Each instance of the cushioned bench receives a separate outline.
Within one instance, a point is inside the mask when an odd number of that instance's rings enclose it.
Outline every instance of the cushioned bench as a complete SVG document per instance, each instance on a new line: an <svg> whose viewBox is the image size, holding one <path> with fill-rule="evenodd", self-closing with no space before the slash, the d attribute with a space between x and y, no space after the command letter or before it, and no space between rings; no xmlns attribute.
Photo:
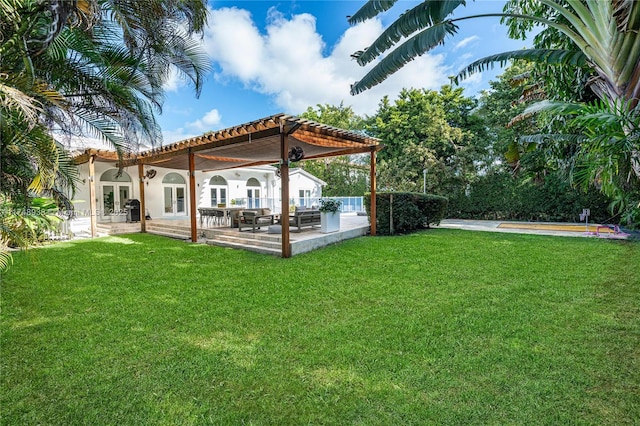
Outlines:
<svg viewBox="0 0 640 426"><path fill-rule="evenodd" d="M240 232L244 229L251 228L253 233L257 229L259 229L264 226L274 225L275 222L274 215L268 214L258 214L262 212L250 210L245 210L240 213L238 223L238 227ZM264 211L269 209L263 209Z"/></svg>
<svg viewBox="0 0 640 426"><path fill-rule="evenodd" d="M298 232L300 232L302 227L306 227L321 226L321 215L320 211L316 210L297 210L293 216L290 216L290 227L296 227Z"/></svg>
<svg viewBox="0 0 640 426"><path fill-rule="evenodd" d="M268 208L257 208L253 209L242 209L232 210L230 213L230 220L232 228L239 228L239 223L241 214L245 211L254 212L258 215L262 216L271 214L271 210Z"/></svg>

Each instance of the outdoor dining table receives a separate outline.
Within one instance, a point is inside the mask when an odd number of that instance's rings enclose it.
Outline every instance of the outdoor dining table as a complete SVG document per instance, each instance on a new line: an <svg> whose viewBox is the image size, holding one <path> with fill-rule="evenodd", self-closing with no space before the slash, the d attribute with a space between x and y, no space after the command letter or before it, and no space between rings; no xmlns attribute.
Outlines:
<svg viewBox="0 0 640 426"><path fill-rule="evenodd" d="M245 209L244 207L210 207L206 208L197 208L200 213L200 223L202 226L204 217L212 217L216 218L218 217L222 217L226 224L230 226L230 212Z"/></svg>

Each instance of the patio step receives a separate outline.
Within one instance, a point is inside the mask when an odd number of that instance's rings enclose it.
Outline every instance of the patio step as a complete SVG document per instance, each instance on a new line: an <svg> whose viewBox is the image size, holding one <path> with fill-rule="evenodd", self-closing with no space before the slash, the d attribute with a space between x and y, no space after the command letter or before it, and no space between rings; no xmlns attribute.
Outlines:
<svg viewBox="0 0 640 426"><path fill-rule="evenodd" d="M186 232L190 232L190 226L182 224L173 224L166 221L160 222L155 222L151 220L146 220L146 226L147 230L152 229L161 229L161 230L174 232L176 231L179 233Z"/></svg>
<svg viewBox="0 0 640 426"><path fill-rule="evenodd" d="M151 234L163 236L176 239L185 240L191 240L191 233L189 227L171 225L159 224L153 224L147 221L146 226L146 231Z"/></svg>
<svg viewBox="0 0 640 426"><path fill-rule="evenodd" d="M218 240L207 239L206 242L209 245L213 245L223 247L233 248L243 250L247 250L259 253L280 256L282 252L279 245L277 249L261 245L256 245L248 244L247 241L240 241Z"/></svg>
<svg viewBox="0 0 640 426"><path fill-rule="evenodd" d="M281 236L273 234L245 232L240 233L237 229L232 230L208 230L205 232L207 236L207 244L248 250L261 253L276 255L281 255Z"/></svg>
<svg viewBox="0 0 640 426"><path fill-rule="evenodd" d="M100 223L96 224L96 231L100 234L111 235L140 232L140 223L124 223Z"/></svg>
<svg viewBox="0 0 640 426"><path fill-rule="evenodd" d="M274 240L255 238L246 238L242 235L236 236L225 234L227 235L219 235L214 238L208 239L206 241L220 241L236 243L269 248L280 250L281 246L280 240Z"/></svg>

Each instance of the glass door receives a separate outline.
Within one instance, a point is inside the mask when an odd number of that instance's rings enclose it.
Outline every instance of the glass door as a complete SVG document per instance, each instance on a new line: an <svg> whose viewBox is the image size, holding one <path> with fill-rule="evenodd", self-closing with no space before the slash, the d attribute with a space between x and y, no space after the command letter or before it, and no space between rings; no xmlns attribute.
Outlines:
<svg viewBox="0 0 640 426"><path fill-rule="evenodd" d="M118 184L118 192L119 196L116 205L116 214L126 216L126 211L125 207L130 198L131 189L128 185L124 185Z"/></svg>
<svg viewBox="0 0 640 426"><path fill-rule="evenodd" d="M220 204L225 205L226 207L227 202L226 191L226 187L212 187L211 190L211 207L216 207Z"/></svg>
<svg viewBox="0 0 640 426"><path fill-rule="evenodd" d="M175 186L176 198L176 215L185 215L186 213L186 188L181 186L177 186L176 188Z"/></svg>
<svg viewBox="0 0 640 426"><path fill-rule="evenodd" d="M186 203L186 186L173 184L164 186L164 216L183 216L187 214Z"/></svg>
<svg viewBox="0 0 640 426"><path fill-rule="evenodd" d="M115 211L115 186L110 184L110 185L104 184L106 185L102 185L102 200L100 212L100 217L104 220L110 217Z"/></svg>
<svg viewBox="0 0 640 426"><path fill-rule="evenodd" d="M173 188L169 186L165 186L164 189L164 214L167 215L174 215L173 204L174 206Z"/></svg>
<svg viewBox="0 0 640 426"><path fill-rule="evenodd" d="M260 206L260 189L258 188L248 188L247 191L248 204L248 208L259 208Z"/></svg>
<svg viewBox="0 0 640 426"><path fill-rule="evenodd" d="M101 204L100 215L101 219L113 221L113 218L119 216L125 217L126 213L125 206L131 197L131 185L124 183L110 183L108 184L103 184L101 192Z"/></svg>

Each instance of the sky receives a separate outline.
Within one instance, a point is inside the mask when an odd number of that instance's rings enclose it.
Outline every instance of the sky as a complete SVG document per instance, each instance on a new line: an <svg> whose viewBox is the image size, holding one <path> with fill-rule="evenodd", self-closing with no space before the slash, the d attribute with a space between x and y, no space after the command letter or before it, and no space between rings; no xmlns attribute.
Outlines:
<svg viewBox="0 0 640 426"><path fill-rule="evenodd" d="M374 115L384 95L394 100L402 88L421 88L437 90L466 65L487 55L527 47L531 40L508 40L505 26L499 23L499 18L485 18L460 21L458 34L445 40L445 44L414 60L384 82L356 96L349 95L350 85L364 76L371 66L361 67L349 55L365 48L401 13L420 2L401 0L390 10L367 22L352 26L347 23L347 16L354 14L366 1L344 0L323 1L307 0L285 1L209 1L210 13L202 44L211 61L211 71L206 77L201 95L196 99L194 88L176 74L167 84L165 102L158 120L163 130L164 145L209 132L238 125L280 113L298 115L308 108L326 104L350 106L360 116ZM458 8L457 17L501 11L505 1L491 0L467 0L467 6ZM475 96L502 72L498 68L471 76L461 83L467 96Z"/></svg>

